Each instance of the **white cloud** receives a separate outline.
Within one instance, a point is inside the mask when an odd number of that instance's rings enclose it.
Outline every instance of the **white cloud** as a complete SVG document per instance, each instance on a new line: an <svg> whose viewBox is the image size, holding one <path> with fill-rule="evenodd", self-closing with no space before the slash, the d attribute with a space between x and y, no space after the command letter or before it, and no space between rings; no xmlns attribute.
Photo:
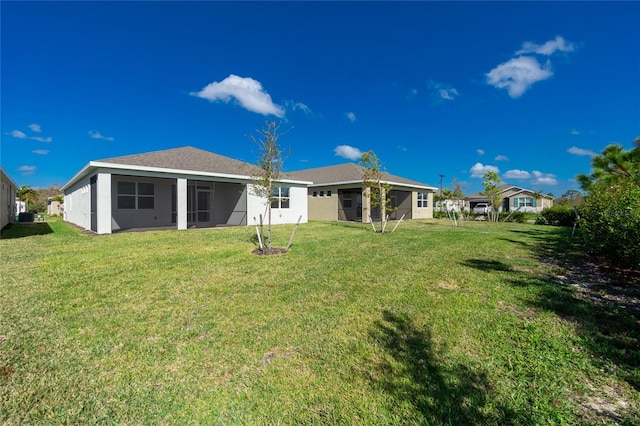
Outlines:
<svg viewBox="0 0 640 426"><path fill-rule="evenodd" d="M407 99L410 99L416 97L418 93L418 90L414 88L412 88L409 90L409 94L407 95Z"/></svg>
<svg viewBox="0 0 640 426"><path fill-rule="evenodd" d="M501 89L508 89L509 96L513 98L518 98L534 83L550 78L553 74L551 68L551 64L548 60L543 68L534 57L520 56L499 65L486 74L488 84Z"/></svg>
<svg viewBox="0 0 640 426"><path fill-rule="evenodd" d="M24 165L19 167L18 168L17 170L22 173L20 174L23 176L29 176L34 174L36 169L36 166L30 166Z"/></svg>
<svg viewBox="0 0 640 426"><path fill-rule="evenodd" d="M49 150L37 149L38 150L33 150L32 153L40 155L46 155L50 152Z"/></svg>
<svg viewBox="0 0 640 426"><path fill-rule="evenodd" d="M26 139L27 137L25 133L19 130L14 130L10 132L10 134L12 137L22 139Z"/></svg>
<svg viewBox="0 0 640 426"><path fill-rule="evenodd" d="M92 139L100 139L109 141L113 141L115 139L112 137L103 136L100 132L96 131L91 131L91 129L88 133Z"/></svg>
<svg viewBox="0 0 640 426"><path fill-rule="evenodd" d="M334 150L335 155L341 157L351 160L357 160L361 158L362 153L359 149L346 145L338 145Z"/></svg>
<svg viewBox="0 0 640 426"><path fill-rule="evenodd" d="M450 88L452 89L439 89L438 92L441 98L447 100L452 100L457 96L459 95L458 91L454 88Z"/></svg>
<svg viewBox="0 0 640 426"><path fill-rule="evenodd" d="M429 81L428 85L430 89L434 90L435 95L437 99L452 100L459 96L459 92L455 88L450 85L445 84L432 81Z"/></svg>
<svg viewBox="0 0 640 426"><path fill-rule="evenodd" d="M355 113L351 112L349 112L345 113L346 116L352 123L356 121L356 117Z"/></svg>
<svg viewBox="0 0 640 426"><path fill-rule="evenodd" d="M515 170L510 170L504 173L503 177L506 179L529 179L532 175L528 172L523 170L513 169Z"/></svg>
<svg viewBox="0 0 640 426"><path fill-rule="evenodd" d="M553 40L548 41L541 45L536 44L532 42L527 42L523 43L522 49L514 53L517 55L533 53L543 55L550 55L558 51L565 52L569 52L574 51L574 44L570 42L565 41L564 37L558 36Z"/></svg>
<svg viewBox="0 0 640 426"><path fill-rule="evenodd" d="M472 166L470 170L471 174L471 177L480 178L482 178L485 173L491 171L496 172L494 173L499 173L499 169L497 167L489 165L483 165L483 164L479 162Z"/></svg>
<svg viewBox="0 0 640 426"><path fill-rule="evenodd" d="M307 115L313 114L311 110L306 104L298 102L299 103L295 103L292 108L295 112L295 110L300 110L304 112Z"/></svg>
<svg viewBox="0 0 640 426"><path fill-rule="evenodd" d="M486 152L482 149L477 149L477 151L476 151L478 155L484 155L485 153Z"/></svg>
<svg viewBox="0 0 640 426"><path fill-rule="evenodd" d="M41 142L48 143L52 142L52 138L50 137L44 137L35 136L28 138L34 140Z"/></svg>
<svg viewBox="0 0 640 426"><path fill-rule="evenodd" d="M531 172L534 177L534 184L549 185L556 185L557 183L556 176L553 174L540 172L540 171L535 170Z"/></svg>
<svg viewBox="0 0 640 426"><path fill-rule="evenodd" d="M217 101L228 102L234 99L244 108L250 111L264 115L274 115L281 118L285 116L285 111L281 106L274 104L271 97L263 88L260 82L249 77L244 78L236 75L230 74L227 78L219 82L210 83L199 92L192 92L189 94L208 100L212 102Z"/></svg>
<svg viewBox="0 0 640 426"><path fill-rule="evenodd" d="M583 156L596 156L597 154L596 152L592 151L592 150L579 148L575 146L573 146L567 150L567 152L574 155Z"/></svg>
<svg viewBox="0 0 640 426"><path fill-rule="evenodd" d="M28 137L25 133L19 130L14 130L9 133L12 137L20 139L29 139L47 143L53 142L51 137L32 136ZM40 126L36 124L32 124L28 126L32 131L41 132Z"/></svg>
<svg viewBox="0 0 640 426"><path fill-rule="evenodd" d="M507 156L501 155L497 155L494 159L494 161L509 161L509 158Z"/></svg>
<svg viewBox="0 0 640 426"><path fill-rule="evenodd" d="M581 133L576 129L572 129L570 133L573 135L578 135Z"/></svg>

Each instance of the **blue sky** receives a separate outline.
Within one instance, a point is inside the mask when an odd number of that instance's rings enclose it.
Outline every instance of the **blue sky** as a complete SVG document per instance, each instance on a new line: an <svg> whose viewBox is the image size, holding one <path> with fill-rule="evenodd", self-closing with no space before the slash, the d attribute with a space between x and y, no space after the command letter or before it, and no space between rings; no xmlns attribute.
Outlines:
<svg viewBox="0 0 640 426"><path fill-rule="evenodd" d="M389 172L432 185L450 187L452 177L464 184L466 194L481 190L482 172L496 169L505 182L559 195L577 187L575 174L589 172L591 156L612 142L630 148L640 131L640 2L480 2L232 3L210 2L1 2L1 165L18 184L44 188L53 183L63 184L89 161L189 145L253 163L259 155L249 136L267 120L277 119L288 132L279 141L289 153L284 168L290 171L354 161L360 152L375 150Z"/></svg>

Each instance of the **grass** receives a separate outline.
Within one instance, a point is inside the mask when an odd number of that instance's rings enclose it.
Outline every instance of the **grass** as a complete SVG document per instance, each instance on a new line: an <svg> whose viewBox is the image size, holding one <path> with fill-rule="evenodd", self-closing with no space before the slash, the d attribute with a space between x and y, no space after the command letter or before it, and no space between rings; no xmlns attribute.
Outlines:
<svg viewBox="0 0 640 426"><path fill-rule="evenodd" d="M520 224L467 223L463 228L451 228L446 221L405 221L394 234L373 234L368 225L344 223L312 223L299 226L292 251L282 256L254 256L251 228L125 233L88 237L62 221L37 225L16 225L2 234L0 304L0 424L120 423L187 424L511 424L603 422L640 424L639 320L615 305L599 306L581 300L570 287L562 285L553 276L563 273L562 267L544 262L543 257L563 257L577 248L567 229ZM274 226L275 245L286 246L292 226Z"/></svg>

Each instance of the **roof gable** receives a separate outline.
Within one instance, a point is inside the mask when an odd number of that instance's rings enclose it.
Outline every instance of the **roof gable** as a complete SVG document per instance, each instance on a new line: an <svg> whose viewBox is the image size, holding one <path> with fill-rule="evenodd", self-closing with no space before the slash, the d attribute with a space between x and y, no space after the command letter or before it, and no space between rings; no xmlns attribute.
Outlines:
<svg viewBox="0 0 640 426"><path fill-rule="evenodd" d="M364 167L354 163L345 163L337 165L295 171L286 173L290 177L296 179L301 179L311 181L316 185L323 184L332 184L363 181ZM391 183L395 183L409 185L413 186L432 187L429 185L387 173L383 173L383 181Z"/></svg>
<svg viewBox="0 0 640 426"><path fill-rule="evenodd" d="M525 193L531 195L535 193L536 191L510 184L506 183L498 187L500 195L504 195L505 193L509 193L509 198L519 194ZM474 199L486 199L487 197L479 192L467 196L467 198ZM541 194L541 197L548 198L553 198L553 197L545 194Z"/></svg>

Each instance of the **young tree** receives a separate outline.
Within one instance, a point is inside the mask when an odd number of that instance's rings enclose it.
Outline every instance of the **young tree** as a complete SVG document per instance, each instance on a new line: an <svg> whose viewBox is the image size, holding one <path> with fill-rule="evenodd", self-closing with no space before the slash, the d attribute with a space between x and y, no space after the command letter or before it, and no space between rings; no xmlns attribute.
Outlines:
<svg viewBox="0 0 640 426"><path fill-rule="evenodd" d="M486 189L480 193L487 197L491 208L488 217L490 221L497 222L499 215L499 210L501 199L500 185L502 181L496 172L492 171L488 171L483 176L483 181L482 185Z"/></svg>
<svg viewBox="0 0 640 426"><path fill-rule="evenodd" d="M544 195L542 191L535 191L533 192L532 193L532 197L535 201L534 200L535 207L535 211L536 215L537 215L539 211L538 208L541 207L543 201L542 199L543 195ZM540 200L540 207L538 204L538 200Z"/></svg>
<svg viewBox="0 0 640 426"><path fill-rule="evenodd" d="M383 181L384 175L384 170L381 162L373 150L369 150L361 155L359 164L364 168L363 179L364 186L369 189L370 204L371 208L379 208L381 217L381 231L383 234L385 227L387 213L393 211L390 198L386 196L391 190L391 185Z"/></svg>
<svg viewBox="0 0 640 426"><path fill-rule="evenodd" d="M279 138L285 133L280 131L280 125L274 121L266 121L264 128L255 132L260 136L250 135L251 139L257 146L260 152L256 168L253 174L253 183L251 191L257 196L266 200L267 214L267 237L266 244L267 248L271 248L271 231L272 203L279 198L277 192L280 189L274 185L275 181L279 180L282 174L283 162L282 152L278 143Z"/></svg>

